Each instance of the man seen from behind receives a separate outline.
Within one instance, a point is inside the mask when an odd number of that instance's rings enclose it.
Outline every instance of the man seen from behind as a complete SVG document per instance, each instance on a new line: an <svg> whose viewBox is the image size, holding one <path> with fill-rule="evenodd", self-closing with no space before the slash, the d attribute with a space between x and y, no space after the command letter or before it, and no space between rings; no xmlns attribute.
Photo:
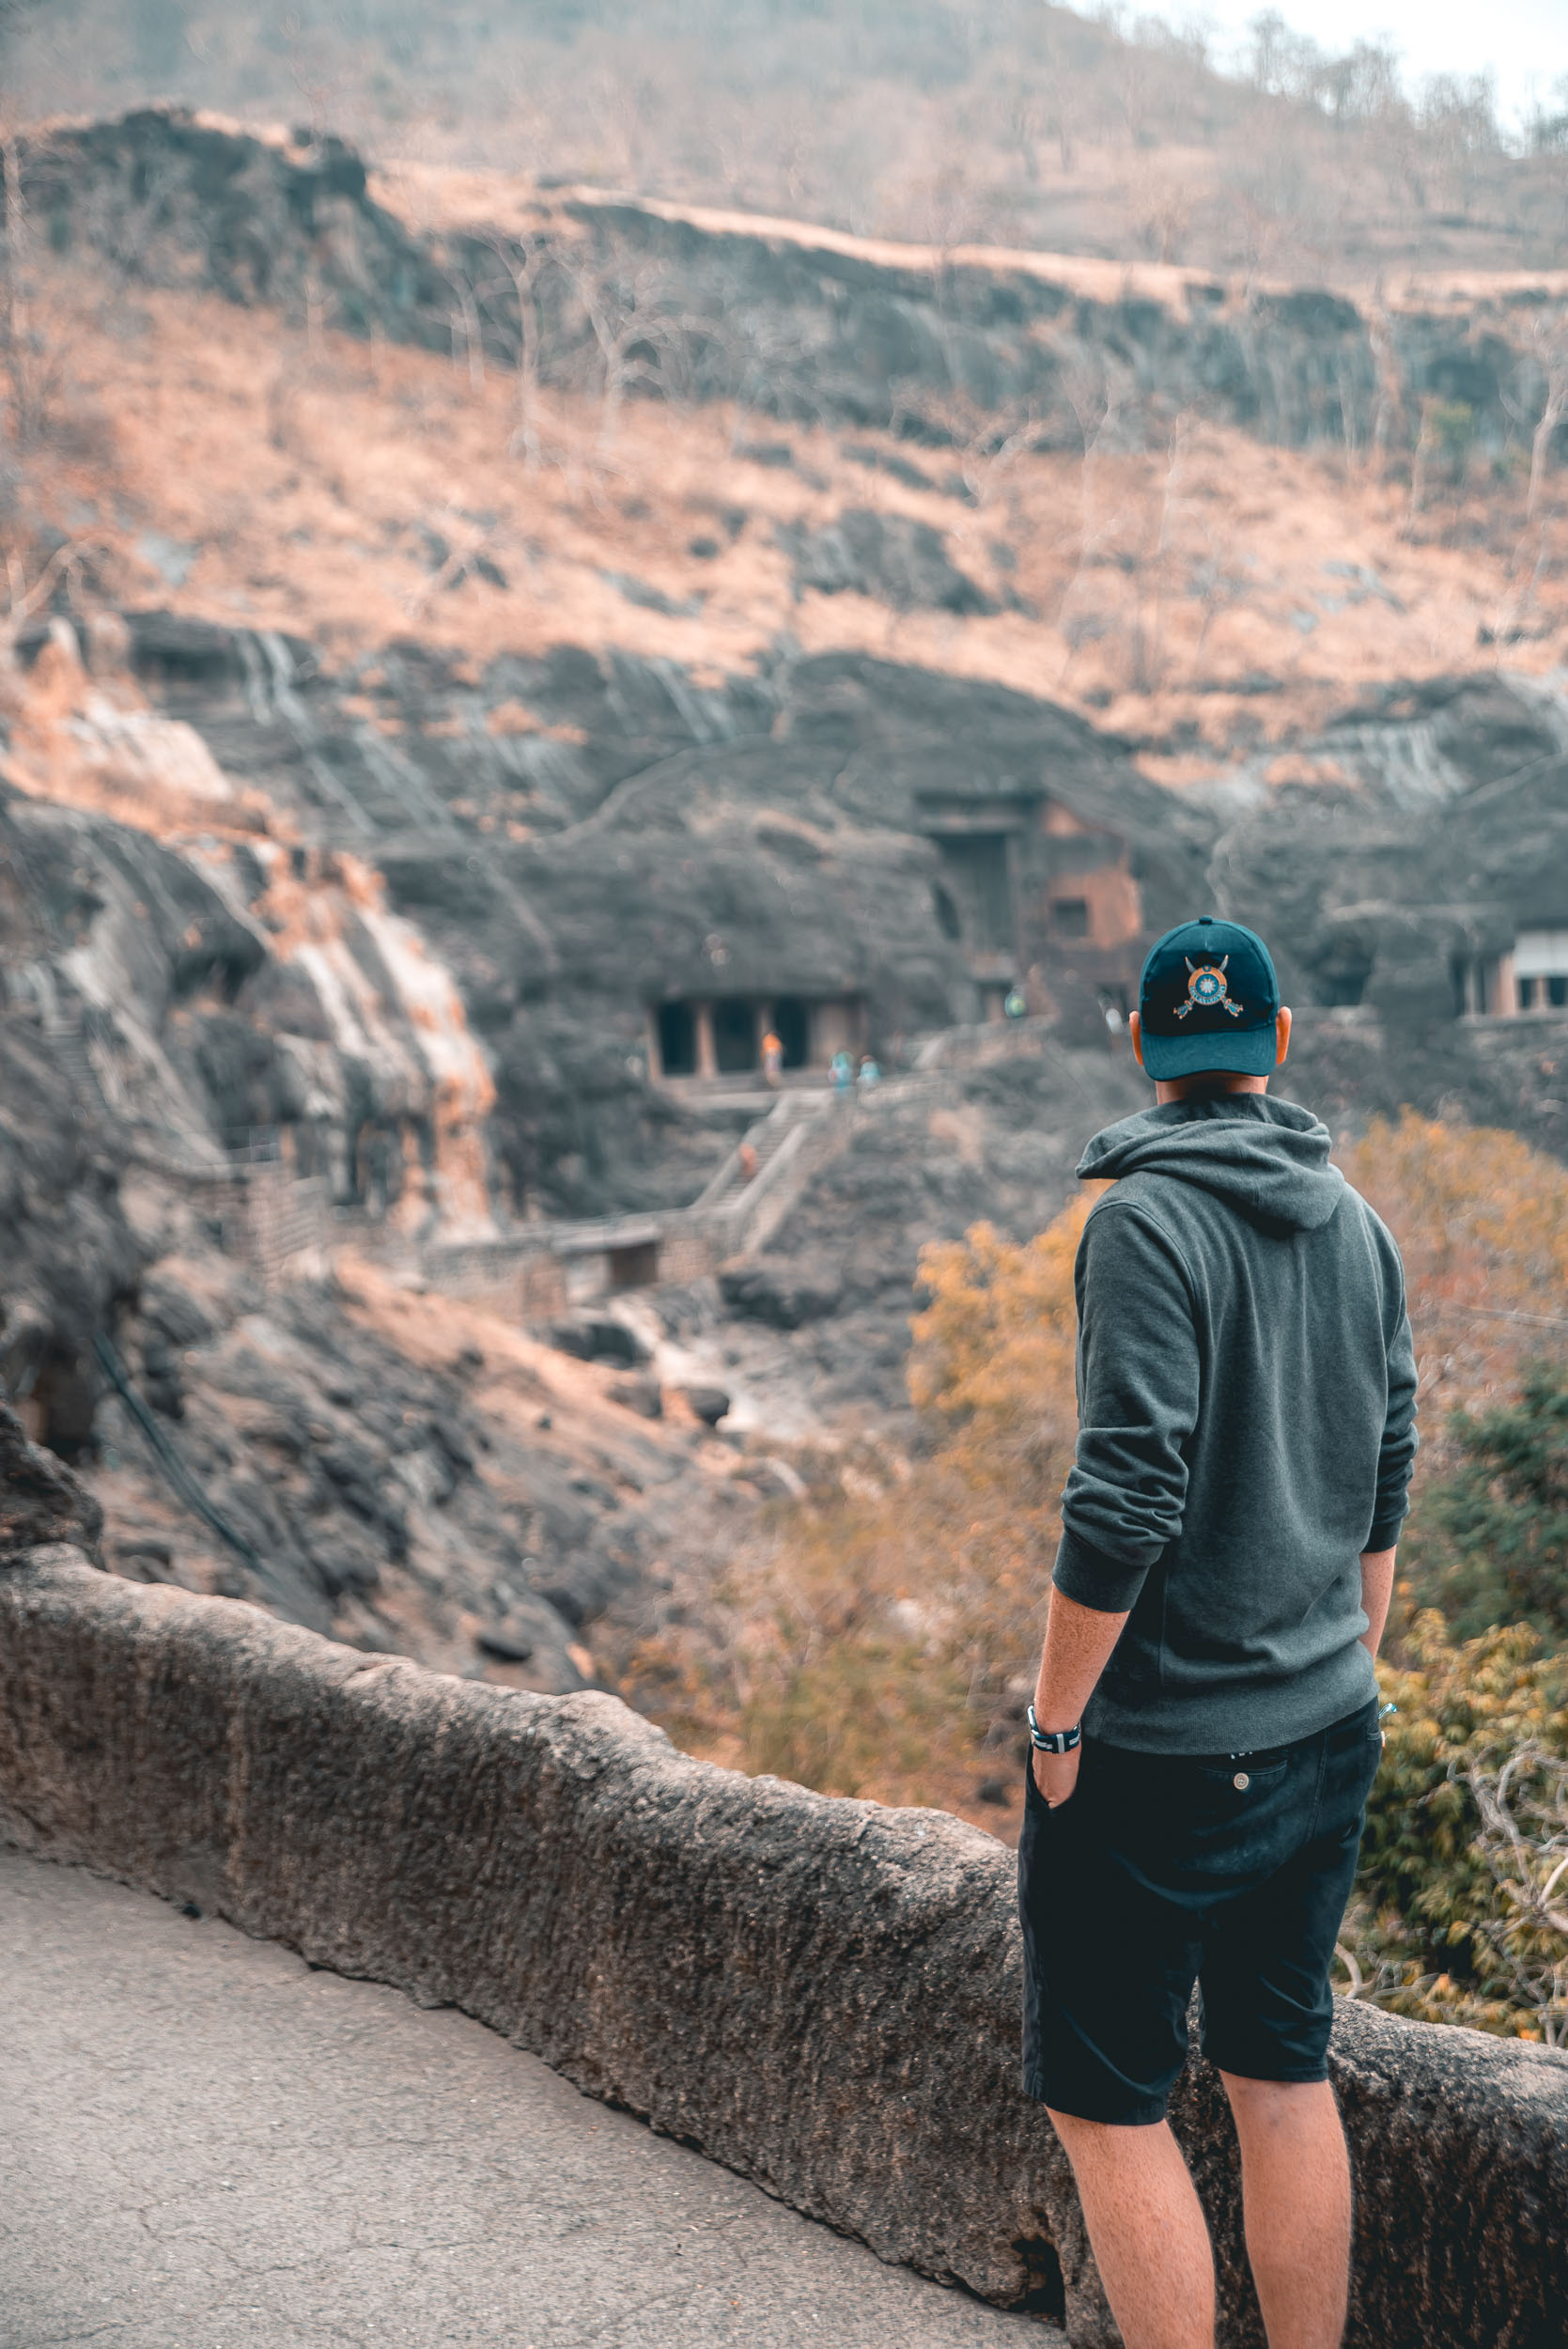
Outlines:
<svg viewBox="0 0 1568 2349"><path fill-rule="evenodd" d="M1047 2108L1073 2167L1100 2277L1127 2349L1213 2349L1214 2261L1203 2210L1164 2113L1187 2053L1188 2000L1200 1987L1203 2049L1220 2073L1241 2144L1245 2239L1271 2349L1339 2349L1346 2319L1352 2215L1348 2154L1327 2069L1333 1956L1381 1746L1374 1660L1393 1589L1395 1548L1414 1455L1416 1374L1399 1251L1379 1220L1329 1162L1329 1132L1311 1112L1266 1095L1291 1033L1268 950L1250 930L1208 916L1170 932L1149 952L1130 1030L1157 1103L1095 1137L1078 1173L1113 1184L1090 1213L1077 1260L1079 1428L1033 1705L1018 1885L1025 1946L1024 2087Z"/></svg>

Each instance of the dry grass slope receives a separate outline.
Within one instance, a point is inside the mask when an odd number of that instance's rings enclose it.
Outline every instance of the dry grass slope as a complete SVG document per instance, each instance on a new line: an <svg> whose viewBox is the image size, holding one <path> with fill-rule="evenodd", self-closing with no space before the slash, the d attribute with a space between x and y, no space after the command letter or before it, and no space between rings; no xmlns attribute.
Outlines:
<svg viewBox="0 0 1568 2349"><path fill-rule="evenodd" d="M774 647L854 648L1048 695L1139 739L1150 774L1178 784L1239 753L1279 752L1270 778L1335 781L1290 750L1364 686L1498 666L1545 673L1568 646L1562 528L1568 495L1558 474L1527 529L1522 478L1475 469L1463 447L1431 456L1418 488L1362 457L1276 449L1194 414L1175 416L1158 447L1128 449L1102 426L1083 452L1042 451L955 412L952 451L913 450L891 435L781 428L736 411L630 401L609 428L597 397L539 396L537 463L518 449L518 387L495 368L372 344L194 295L112 288L87 271L52 271L33 327L52 356L50 391L17 484L8 528L15 596L30 586L35 549L67 539L101 595L306 636L341 660L412 635L470 662L562 642L669 657L702 676L741 670ZM931 528L990 611L901 609L886 596L802 585L786 541L834 522L848 510Z"/></svg>

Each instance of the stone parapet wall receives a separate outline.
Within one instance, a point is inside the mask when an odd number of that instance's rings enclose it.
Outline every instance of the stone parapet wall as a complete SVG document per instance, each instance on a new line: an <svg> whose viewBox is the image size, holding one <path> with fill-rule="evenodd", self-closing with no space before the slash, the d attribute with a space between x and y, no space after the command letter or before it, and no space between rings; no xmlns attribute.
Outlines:
<svg viewBox="0 0 1568 2349"><path fill-rule="evenodd" d="M722 1228L710 1228L693 1216L669 1221L663 1230L659 1245L658 1268L660 1283L684 1284L710 1275L723 1252L726 1236Z"/></svg>
<svg viewBox="0 0 1568 2349"><path fill-rule="evenodd" d="M17 1844L211 1909L325 1966L460 2008L536 2052L586 2091L627 2107L893 2259L1061 2321L1084 2348L1112 2341L1068 2176L1045 2117L1017 2090L1019 1964L1010 1852L946 1815L828 1798L690 1760L611 1696L539 1699L430 1674L405 1661L339 1648L242 1605L116 1581L65 1547L0 1563L0 1833ZM1343 2006L1336 2018L1333 2063L1356 2158L1359 2215L1352 2342L1385 2349L1557 2349L1568 2309L1568 2056ZM1195 2061L1179 2090L1174 2116L1216 2229L1227 2345L1262 2340L1242 2262L1234 2144L1217 2081Z"/></svg>

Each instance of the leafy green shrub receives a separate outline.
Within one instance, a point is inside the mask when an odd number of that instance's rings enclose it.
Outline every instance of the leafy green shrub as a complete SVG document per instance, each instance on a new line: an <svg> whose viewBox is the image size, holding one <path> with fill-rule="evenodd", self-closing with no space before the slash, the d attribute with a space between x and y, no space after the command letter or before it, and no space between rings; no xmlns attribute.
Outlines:
<svg viewBox="0 0 1568 2349"><path fill-rule="evenodd" d="M1342 1948L1355 1990L1397 2012L1562 2044L1568 2041L1568 1906L1560 1890L1568 1871L1568 1657L1548 1653L1528 1626L1493 1627L1473 1640L1455 1641L1435 1611L1419 1616L1407 1636L1407 1667L1380 1666L1385 1695L1398 1708L1388 1717L1386 1754L1371 1800L1356 1898Z"/></svg>
<svg viewBox="0 0 1568 2349"><path fill-rule="evenodd" d="M1475 1637L1492 1624L1528 1622L1551 1643L1568 1639L1568 1372L1558 1366L1537 1365L1525 1374L1519 1401L1479 1417L1460 1411L1450 1421L1449 1437L1459 1463L1451 1473L1427 1485L1414 1511L1402 1563L1417 1600L1437 1606L1459 1637Z"/></svg>

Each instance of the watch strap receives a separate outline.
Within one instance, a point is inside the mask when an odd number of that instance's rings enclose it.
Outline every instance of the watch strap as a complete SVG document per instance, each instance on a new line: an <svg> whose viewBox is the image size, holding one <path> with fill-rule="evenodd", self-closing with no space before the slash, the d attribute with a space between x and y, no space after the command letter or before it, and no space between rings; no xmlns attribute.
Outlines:
<svg viewBox="0 0 1568 2349"><path fill-rule="evenodd" d="M1081 1725L1059 1731L1047 1731L1040 1728L1032 1703L1027 1707L1027 1721L1032 1743L1035 1750L1060 1754L1070 1752L1079 1746L1081 1738Z"/></svg>

